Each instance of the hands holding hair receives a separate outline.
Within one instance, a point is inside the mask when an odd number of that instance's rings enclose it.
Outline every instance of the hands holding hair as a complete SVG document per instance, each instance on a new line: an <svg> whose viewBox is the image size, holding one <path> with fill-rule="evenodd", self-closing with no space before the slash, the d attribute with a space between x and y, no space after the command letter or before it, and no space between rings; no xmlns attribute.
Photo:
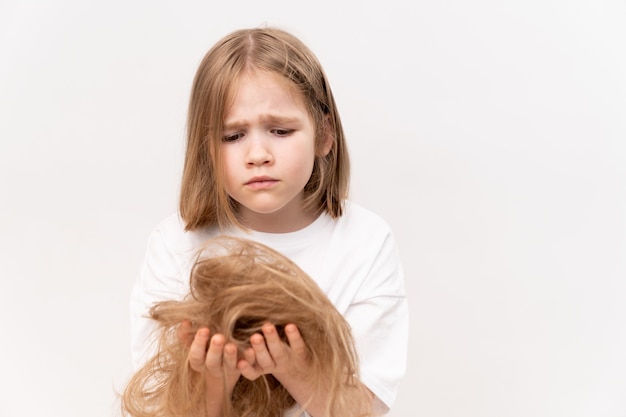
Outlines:
<svg viewBox="0 0 626 417"><path fill-rule="evenodd" d="M209 241L198 257L190 276L190 292L183 300L158 302L151 310L151 315L161 328L158 351L132 378L123 396L123 408L134 417L162 417L174 415L201 415L209 417L225 417L241 415L279 416L296 406L314 416L340 415L345 416L368 415L373 396L359 381L357 354L349 325L315 282L291 261L279 253L255 242L232 238L216 238Z"/></svg>
<svg viewBox="0 0 626 417"><path fill-rule="evenodd" d="M176 331L181 342L189 344L189 352L188 359L189 365L195 372L204 372L208 389L213 390L219 386L222 380L226 380L226 388L230 396L240 376L252 381L264 375L271 374L282 383L296 400L310 391L307 380L309 363L306 345L296 325L288 324L284 330L288 343L282 341L275 326L270 323L263 324L262 333L254 333L250 338L251 347L245 349L240 359L237 346L233 343L226 343L223 335L218 333L211 337L209 328L200 328L194 336L190 321L184 320ZM221 393L215 392L207 392L207 398L219 398ZM291 390L284 384L291 385Z"/></svg>

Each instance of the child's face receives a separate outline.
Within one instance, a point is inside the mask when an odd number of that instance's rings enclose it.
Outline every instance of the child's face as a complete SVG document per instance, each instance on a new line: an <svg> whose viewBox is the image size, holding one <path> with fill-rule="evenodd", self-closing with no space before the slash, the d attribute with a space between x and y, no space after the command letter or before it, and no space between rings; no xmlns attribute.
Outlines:
<svg viewBox="0 0 626 417"><path fill-rule="evenodd" d="M244 75L240 80L234 101L225 118L221 152L225 175L225 185L227 193L240 204L239 213L244 224L253 229L268 232L287 232L303 228L312 221L311 213L303 211L304 187L311 176L315 157L315 124L306 109L303 96L285 78L272 73L256 71Z"/></svg>

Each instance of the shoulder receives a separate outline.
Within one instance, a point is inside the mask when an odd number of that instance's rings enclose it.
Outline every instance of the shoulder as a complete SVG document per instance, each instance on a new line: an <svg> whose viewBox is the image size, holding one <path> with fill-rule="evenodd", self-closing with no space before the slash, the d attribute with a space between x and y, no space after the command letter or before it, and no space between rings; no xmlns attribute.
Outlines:
<svg viewBox="0 0 626 417"><path fill-rule="evenodd" d="M387 221L378 214L368 209L353 201L346 201L344 213L337 221L338 229L357 237L374 237L383 238L392 234L391 228Z"/></svg>
<svg viewBox="0 0 626 417"><path fill-rule="evenodd" d="M335 220L331 235L325 243L325 249L327 265L331 279L337 280L337 276L344 277L341 283L335 283L344 295L353 294L350 303L360 300L366 300L378 296L404 297L403 270L398 248L391 227L385 219L376 213L354 202L346 202L344 215Z"/></svg>
<svg viewBox="0 0 626 417"><path fill-rule="evenodd" d="M193 253L215 232L210 229L202 229L191 231L186 231L184 222L178 213L172 213L157 224L153 229L150 235L149 241L151 246L159 246L164 250L175 256L184 256Z"/></svg>
<svg viewBox="0 0 626 417"><path fill-rule="evenodd" d="M350 257L359 258L364 265L388 264L394 270L400 263L398 250L394 234L388 222L378 214L354 202L347 202L345 214L337 223L338 238L336 244L342 244Z"/></svg>
<svg viewBox="0 0 626 417"><path fill-rule="evenodd" d="M394 235L390 226L386 220L376 213L354 202L346 201L344 214L333 222L332 232L328 240L328 248L338 255L352 259L366 265L386 259L390 259L391 254L397 251Z"/></svg>
<svg viewBox="0 0 626 417"><path fill-rule="evenodd" d="M355 219L371 221L379 224L388 227L387 222L380 215L356 202L349 200L345 201L345 211L344 216L348 219Z"/></svg>

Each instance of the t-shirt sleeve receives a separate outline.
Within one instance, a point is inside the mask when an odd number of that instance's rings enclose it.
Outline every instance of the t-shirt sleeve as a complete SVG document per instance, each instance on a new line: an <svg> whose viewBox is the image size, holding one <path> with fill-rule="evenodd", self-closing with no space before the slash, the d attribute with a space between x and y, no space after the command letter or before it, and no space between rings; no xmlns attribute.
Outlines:
<svg viewBox="0 0 626 417"><path fill-rule="evenodd" d="M149 239L145 256L139 274L131 292L130 303L130 330L132 363L135 370L142 366L156 351L156 336L155 331L157 327L156 321L149 317L149 311L154 303L166 300L180 299L186 288L181 267L175 253L168 246L163 231L157 227L152 233Z"/></svg>
<svg viewBox="0 0 626 417"><path fill-rule="evenodd" d="M361 377L362 382L389 408L393 405L401 381L406 371L409 321L403 271L398 252L392 236L390 232L383 240L374 256L366 279L360 287L354 300L344 315L351 325L359 356Z"/></svg>

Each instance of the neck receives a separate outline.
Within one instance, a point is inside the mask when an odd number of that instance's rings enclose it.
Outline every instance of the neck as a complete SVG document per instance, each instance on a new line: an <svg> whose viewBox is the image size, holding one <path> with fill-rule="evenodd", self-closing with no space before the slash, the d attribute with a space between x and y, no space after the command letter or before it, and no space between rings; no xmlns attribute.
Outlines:
<svg viewBox="0 0 626 417"><path fill-rule="evenodd" d="M288 233L300 230L312 224L319 216L319 211L310 211L306 212L292 213L285 213L279 212L267 214L253 213L241 213L242 223L247 227L258 232L271 233Z"/></svg>

